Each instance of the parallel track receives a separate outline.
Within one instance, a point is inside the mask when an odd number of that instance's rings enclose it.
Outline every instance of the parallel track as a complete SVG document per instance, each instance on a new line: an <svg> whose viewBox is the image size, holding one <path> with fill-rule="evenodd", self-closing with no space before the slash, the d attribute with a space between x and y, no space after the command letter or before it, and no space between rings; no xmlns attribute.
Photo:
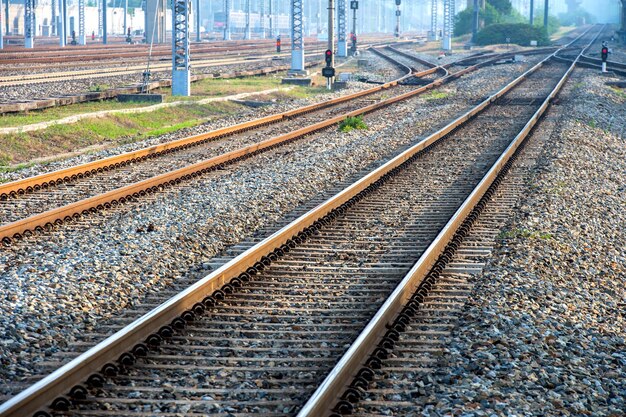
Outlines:
<svg viewBox="0 0 626 417"><path fill-rule="evenodd" d="M293 140L336 124L347 116L367 113L392 104L453 80L491 62L487 61L435 80L425 86L399 85L413 76L408 74L400 79L362 92L208 133L85 164L80 166L0 185L0 210L6 220L0 227L0 239L6 244L36 231L51 230L54 226L104 208L133 199L146 193L156 192L161 188L240 160L256 153ZM446 71L438 66L415 75L425 77L432 77L436 71ZM377 96L386 96L390 90L397 94L393 97L381 99ZM223 144L227 140L215 141L228 136L228 144Z"/></svg>
<svg viewBox="0 0 626 417"><path fill-rule="evenodd" d="M483 196L534 125L574 68L547 59L438 132L429 136L275 233L237 256L206 277L182 291L133 322L136 312L118 320L119 331L0 407L0 416L29 415L55 398L52 407L71 415L167 415L184 414L289 415L300 410L300 415L325 415L380 337L381 330L409 298L423 274L438 260L455 232ZM302 406L328 372L332 371L307 404ZM528 97L546 99L541 103L526 105ZM58 397L72 388L70 397ZM50 409L39 412L41 416L51 413Z"/></svg>
<svg viewBox="0 0 626 417"><path fill-rule="evenodd" d="M358 416L391 415L405 415L411 402L406 400L411 394L420 395L416 381L427 374L435 356L430 353L437 349L441 340L454 325L455 316L469 294L467 282L462 276L454 277L454 269L465 265L458 260L476 256L471 243L482 243L489 238L489 231L481 230L472 235L471 230L481 218L481 214L508 172L530 133L568 78L587 45L593 43L597 36L591 29L569 44L570 48L579 48L574 62L565 66L552 55L549 67L566 68L556 84L551 84L551 91L539 105L526 105L537 110L474 190L440 232L437 238L421 256L334 368L300 412L299 417L325 415L335 417L356 412ZM514 95L497 100L496 105L518 105L524 101ZM492 212L487 222L504 221ZM472 268L472 262L466 262L465 267Z"/></svg>

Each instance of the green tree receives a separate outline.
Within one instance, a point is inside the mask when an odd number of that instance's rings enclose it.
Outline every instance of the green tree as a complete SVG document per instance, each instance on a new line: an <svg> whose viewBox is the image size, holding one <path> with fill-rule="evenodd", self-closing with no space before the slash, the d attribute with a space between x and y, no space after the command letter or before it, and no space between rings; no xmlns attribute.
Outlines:
<svg viewBox="0 0 626 417"><path fill-rule="evenodd" d="M456 15L455 17L454 36L459 36L470 33L472 32L473 24L473 9L466 9ZM485 9L480 11L479 15L484 22L485 26L500 23L504 20L502 16L491 4L487 3Z"/></svg>

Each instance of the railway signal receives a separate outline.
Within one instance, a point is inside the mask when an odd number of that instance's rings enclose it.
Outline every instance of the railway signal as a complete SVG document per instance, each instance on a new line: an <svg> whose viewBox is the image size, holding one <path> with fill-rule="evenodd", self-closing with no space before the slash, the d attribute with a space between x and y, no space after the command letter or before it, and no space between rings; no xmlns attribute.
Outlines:
<svg viewBox="0 0 626 417"><path fill-rule="evenodd" d="M322 68L322 75L327 78L327 87L330 91L331 87L331 80L335 75L335 69L332 65L333 52L329 49L328 48L325 52L325 59L326 67Z"/></svg>
<svg viewBox="0 0 626 417"><path fill-rule="evenodd" d="M606 65L608 57L609 51L608 47L606 43L607 42L603 42L601 50L602 68L602 73L606 73L607 72Z"/></svg>
<svg viewBox="0 0 626 417"><path fill-rule="evenodd" d="M276 39L276 52L279 53L281 52L281 41L280 34Z"/></svg>

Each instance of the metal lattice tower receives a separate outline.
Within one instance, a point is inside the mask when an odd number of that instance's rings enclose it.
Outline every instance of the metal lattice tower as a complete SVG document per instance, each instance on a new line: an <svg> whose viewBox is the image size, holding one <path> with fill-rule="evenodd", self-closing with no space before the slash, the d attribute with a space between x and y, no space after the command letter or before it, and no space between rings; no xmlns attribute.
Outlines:
<svg viewBox="0 0 626 417"><path fill-rule="evenodd" d="M292 57L291 64L291 72L303 72L305 68L304 65L304 52L303 29L303 13L302 0L291 0L291 53Z"/></svg>
<svg viewBox="0 0 626 417"><path fill-rule="evenodd" d="M177 96L190 96L190 79L189 30L189 12L190 5L189 0L172 0L172 91L172 95Z"/></svg>
<svg viewBox="0 0 626 417"><path fill-rule="evenodd" d="M225 40L229 40L231 39L230 30L230 16L231 4L231 0L224 0L224 12L225 16L224 21L225 22L223 39Z"/></svg>
<svg viewBox="0 0 626 417"><path fill-rule="evenodd" d="M438 4L438 0L431 0L431 29L429 33L429 39L432 40L438 40L437 22Z"/></svg>
<svg viewBox="0 0 626 417"><path fill-rule="evenodd" d="M251 1L249 0L245 0L245 26L244 39L249 40L251 37L250 19L251 7Z"/></svg>
<svg viewBox="0 0 626 417"><path fill-rule="evenodd" d="M337 57L347 57L347 38L346 34L347 26L347 21L346 0L337 0Z"/></svg>
<svg viewBox="0 0 626 417"><path fill-rule="evenodd" d="M79 16L78 21L79 37L78 42L81 46L86 44L85 23L85 0L78 0Z"/></svg>
<svg viewBox="0 0 626 417"><path fill-rule="evenodd" d="M451 50L451 4L452 0L444 0L443 7L443 24L442 45L442 49L447 50Z"/></svg>
<svg viewBox="0 0 626 417"><path fill-rule="evenodd" d="M25 48L34 48L34 10L35 12L34 4L34 0L25 0L24 5L24 30Z"/></svg>

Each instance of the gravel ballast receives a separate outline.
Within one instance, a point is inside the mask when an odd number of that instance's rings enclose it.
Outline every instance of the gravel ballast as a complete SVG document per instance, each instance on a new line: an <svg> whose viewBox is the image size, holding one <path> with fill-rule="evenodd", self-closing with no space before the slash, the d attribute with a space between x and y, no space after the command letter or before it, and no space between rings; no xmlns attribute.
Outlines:
<svg viewBox="0 0 626 417"><path fill-rule="evenodd" d="M625 177L626 173L626 106L624 97L603 84L607 79L587 70L577 70L560 97L559 104L550 112L560 118L560 128L554 134L529 192L507 230L502 233L497 250L477 284L434 374L421 380L425 393L414 401L420 416L623 416L626 410L626 239Z"/></svg>
<svg viewBox="0 0 626 417"><path fill-rule="evenodd" d="M0 345L3 368L0 378L3 382L16 381L37 372L37 363L52 353L71 344L75 337L93 327L96 321L122 311L149 291L155 291L199 268L226 245L234 243L316 195L323 190L377 160L385 157L445 123L475 102L476 98L489 94L532 64L530 60L526 63L490 68L468 76L443 88L448 96L436 99L420 97L398 105L392 116L381 112L366 117L370 130L345 133L329 130L236 165L116 211L95 216L37 241L19 244L0 252L0 261L3 265L0 324L6 336Z"/></svg>

